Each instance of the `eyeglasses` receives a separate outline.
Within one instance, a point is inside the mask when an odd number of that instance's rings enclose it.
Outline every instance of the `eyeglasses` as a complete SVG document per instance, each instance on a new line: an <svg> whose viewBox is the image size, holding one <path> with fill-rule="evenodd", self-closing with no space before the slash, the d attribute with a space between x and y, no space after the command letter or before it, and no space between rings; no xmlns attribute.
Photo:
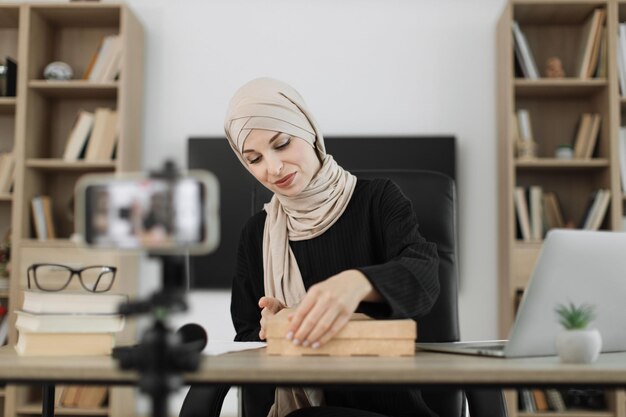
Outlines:
<svg viewBox="0 0 626 417"><path fill-rule="evenodd" d="M74 275L78 276L81 286L87 291L96 293L105 292L111 288L115 278L117 268L110 266L90 266L79 269L74 269L65 265L41 263L39 264L33 264L27 269L28 283L28 288L31 289L31 276L35 285L39 290L52 292L64 290L70 283Z"/></svg>

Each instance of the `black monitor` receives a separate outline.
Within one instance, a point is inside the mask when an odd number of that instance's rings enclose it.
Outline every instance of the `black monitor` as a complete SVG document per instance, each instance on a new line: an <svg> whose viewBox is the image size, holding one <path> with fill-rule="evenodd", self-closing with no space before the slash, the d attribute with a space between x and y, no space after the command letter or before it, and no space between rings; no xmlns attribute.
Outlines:
<svg viewBox="0 0 626 417"><path fill-rule="evenodd" d="M234 269L239 238L242 227L253 213L253 200L255 180L246 170L233 152L225 137L195 137L188 140L188 169L203 169L213 172L220 182L220 213L221 223L220 244L217 250L209 255L190 258L191 288L230 288ZM357 136L336 137L330 136L325 138L327 150L345 170L372 169L425 169L443 173L454 179L456 178L456 157L454 136Z"/></svg>

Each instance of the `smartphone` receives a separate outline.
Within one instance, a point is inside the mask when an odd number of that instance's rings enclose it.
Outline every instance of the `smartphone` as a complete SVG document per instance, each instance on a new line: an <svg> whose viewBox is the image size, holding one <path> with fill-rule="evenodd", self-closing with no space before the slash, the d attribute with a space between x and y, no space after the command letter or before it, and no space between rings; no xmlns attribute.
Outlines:
<svg viewBox="0 0 626 417"><path fill-rule="evenodd" d="M78 182L76 188L76 230L89 246L127 250L144 250L159 254L177 254L181 253L206 254L214 251L219 242L219 185L214 175L206 171L190 171L175 179L155 178L142 173L112 175L92 174L82 177Z"/></svg>

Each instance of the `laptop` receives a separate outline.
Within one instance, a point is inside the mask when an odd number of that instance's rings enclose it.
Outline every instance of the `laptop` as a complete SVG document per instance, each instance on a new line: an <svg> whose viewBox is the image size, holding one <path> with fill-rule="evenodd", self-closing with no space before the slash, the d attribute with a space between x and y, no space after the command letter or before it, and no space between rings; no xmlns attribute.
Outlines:
<svg viewBox="0 0 626 417"><path fill-rule="evenodd" d="M552 230L547 235L527 288L521 301L515 321L507 340L437 343L417 343L417 347L424 350L513 358L518 357L549 356L556 355L555 338L561 329L555 310L556 305L572 302L576 304L594 304L596 317L590 324L590 328L598 328L602 337L602 352L626 351L626 301L626 233L574 230Z"/></svg>

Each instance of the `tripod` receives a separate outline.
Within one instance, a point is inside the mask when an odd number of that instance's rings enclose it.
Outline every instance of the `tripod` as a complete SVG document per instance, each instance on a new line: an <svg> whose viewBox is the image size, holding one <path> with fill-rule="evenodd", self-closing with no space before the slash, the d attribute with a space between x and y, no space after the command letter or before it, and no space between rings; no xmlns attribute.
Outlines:
<svg viewBox="0 0 626 417"><path fill-rule="evenodd" d="M128 303L121 306L119 312L126 316L150 314L152 318L152 325L144 332L138 345L130 347L114 348L113 355L122 369L138 371L140 375L139 384L140 391L146 393L151 397L153 417L167 417L169 394L182 384L181 373L196 371L200 361L201 342L184 343L179 334L173 333L167 325L169 314L188 310L181 284L182 279L185 275L184 256L156 256L161 260L163 268L163 287L147 300Z"/></svg>

